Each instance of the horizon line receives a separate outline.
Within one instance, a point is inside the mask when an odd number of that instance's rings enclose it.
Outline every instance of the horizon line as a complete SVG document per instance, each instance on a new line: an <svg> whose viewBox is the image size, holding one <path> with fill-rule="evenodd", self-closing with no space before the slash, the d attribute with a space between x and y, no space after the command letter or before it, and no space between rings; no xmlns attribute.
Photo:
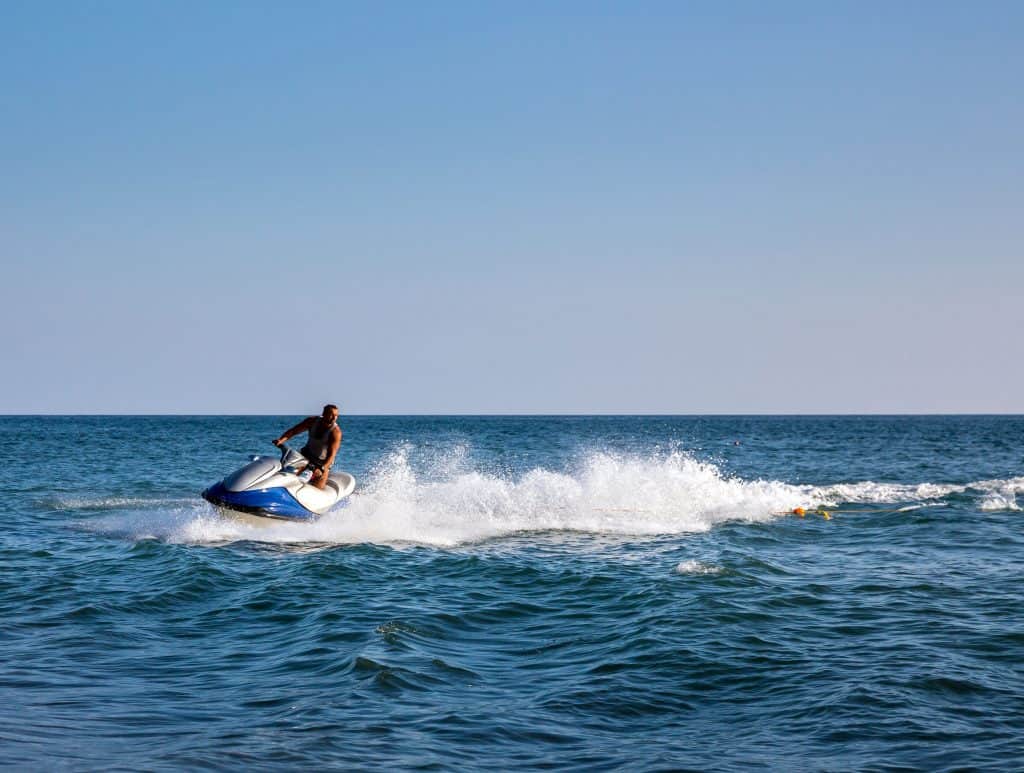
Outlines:
<svg viewBox="0 0 1024 773"><path fill-rule="evenodd" d="M460 413L342 413L341 417L398 418L428 417L435 418L466 418L470 417L489 418L625 418L642 417L665 418L746 417L812 418L817 417L957 417L971 416L982 417L1023 417L1024 412L849 412L827 413L748 412L726 413L718 412L676 413L650 412L628 413L490 413L482 412ZM119 413L92 412L86 413L0 413L0 418L120 418L137 417L141 418L240 417L282 417L308 415L303 413L145 413L141 412Z"/></svg>

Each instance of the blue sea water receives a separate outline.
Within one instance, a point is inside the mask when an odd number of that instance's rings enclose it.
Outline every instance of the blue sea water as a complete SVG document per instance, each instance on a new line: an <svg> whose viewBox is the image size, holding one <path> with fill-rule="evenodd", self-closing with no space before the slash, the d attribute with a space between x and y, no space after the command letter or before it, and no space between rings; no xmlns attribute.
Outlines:
<svg viewBox="0 0 1024 773"><path fill-rule="evenodd" d="M0 765L7 768L160 770L186 768L680 770L1020 770L1024 756L1024 521L1024 417L355 417L342 417L345 438L338 464L359 479L356 496L316 524L254 529L224 518L198 496L202 489L259 452L298 417L0 417L0 621Z"/></svg>

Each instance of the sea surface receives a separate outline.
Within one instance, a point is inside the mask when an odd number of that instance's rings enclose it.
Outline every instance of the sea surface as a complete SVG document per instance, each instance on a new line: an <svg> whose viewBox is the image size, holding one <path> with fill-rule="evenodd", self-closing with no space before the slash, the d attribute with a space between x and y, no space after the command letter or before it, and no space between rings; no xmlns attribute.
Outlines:
<svg viewBox="0 0 1024 773"><path fill-rule="evenodd" d="M356 495L315 524L256 529L226 519L198 496L201 490L259 453L274 453L270 441L301 417L0 417L0 768L80 770L262 769L425 770L1022 770L1024 760L1024 417L345 417L339 467L357 476Z"/></svg>

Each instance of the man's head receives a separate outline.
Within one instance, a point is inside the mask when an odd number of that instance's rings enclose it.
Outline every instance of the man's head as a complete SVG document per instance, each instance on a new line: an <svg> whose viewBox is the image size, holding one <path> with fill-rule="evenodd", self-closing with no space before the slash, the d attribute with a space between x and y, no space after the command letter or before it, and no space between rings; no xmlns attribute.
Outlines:
<svg viewBox="0 0 1024 773"><path fill-rule="evenodd" d="M328 404L324 406L322 413L322 418L329 423L332 423L337 421L339 414L339 410L337 406L333 404Z"/></svg>

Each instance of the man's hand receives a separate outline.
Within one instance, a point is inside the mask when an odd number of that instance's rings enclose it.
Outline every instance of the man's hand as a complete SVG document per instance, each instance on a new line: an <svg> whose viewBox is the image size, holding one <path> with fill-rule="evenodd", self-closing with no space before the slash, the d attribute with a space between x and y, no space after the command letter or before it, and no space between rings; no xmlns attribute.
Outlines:
<svg viewBox="0 0 1024 773"><path fill-rule="evenodd" d="M272 441L275 446L279 447L284 443L286 439L282 437L280 437Z"/></svg>

